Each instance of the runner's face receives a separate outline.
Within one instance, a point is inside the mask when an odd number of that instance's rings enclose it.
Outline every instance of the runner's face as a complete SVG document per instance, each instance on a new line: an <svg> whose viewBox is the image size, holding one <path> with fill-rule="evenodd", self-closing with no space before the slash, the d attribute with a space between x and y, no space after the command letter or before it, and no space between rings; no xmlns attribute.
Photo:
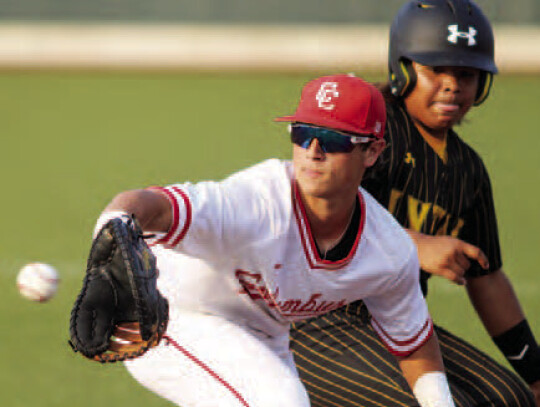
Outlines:
<svg viewBox="0 0 540 407"><path fill-rule="evenodd" d="M384 145L384 140L374 141L365 151L358 145L349 153L324 153L317 139L313 140L307 149L293 143L293 163L296 179L300 188L305 195L330 199L334 197L339 197L344 193L356 193L366 168L374 164Z"/></svg>
<svg viewBox="0 0 540 407"><path fill-rule="evenodd" d="M416 72L417 80L415 87L405 99L406 108L415 123L420 125L433 133L444 132L461 121L474 102L477 90L480 72L473 68L451 67L447 66L435 67L423 65L413 62L413 68Z"/></svg>

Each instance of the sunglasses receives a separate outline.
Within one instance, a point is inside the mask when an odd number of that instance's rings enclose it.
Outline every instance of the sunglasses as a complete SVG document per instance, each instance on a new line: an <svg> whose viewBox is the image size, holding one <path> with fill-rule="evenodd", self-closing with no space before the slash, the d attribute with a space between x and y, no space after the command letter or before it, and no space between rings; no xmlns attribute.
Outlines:
<svg viewBox="0 0 540 407"><path fill-rule="evenodd" d="M296 123L290 125L291 142L305 149L309 148L314 138L317 139L322 150L326 153L348 153L352 151L356 144L361 144L368 143L374 140L374 137L367 137L353 135L330 129L320 127L316 127L304 124Z"/></svg>

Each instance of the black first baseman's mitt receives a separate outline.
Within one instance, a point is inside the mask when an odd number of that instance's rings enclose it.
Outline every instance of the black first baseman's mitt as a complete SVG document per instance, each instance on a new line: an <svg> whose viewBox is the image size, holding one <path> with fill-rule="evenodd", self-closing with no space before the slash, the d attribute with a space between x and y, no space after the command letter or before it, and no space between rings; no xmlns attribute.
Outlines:
<svg viewBox="0 0 540 407"><path fill-rule="evenodd" d="M86 357L103 363L121 361L141 356L149 349L159 343L166 329L168 318L168 303L158 290L156 283L158 273L155 257L145 242L140 228L134 217L130 218L126 216L122 218L114 218L105 224L93 241L87 264L87 272L83 282L83 286L73 307L70 320L70 344L75 352L79 351Z"/></svg>

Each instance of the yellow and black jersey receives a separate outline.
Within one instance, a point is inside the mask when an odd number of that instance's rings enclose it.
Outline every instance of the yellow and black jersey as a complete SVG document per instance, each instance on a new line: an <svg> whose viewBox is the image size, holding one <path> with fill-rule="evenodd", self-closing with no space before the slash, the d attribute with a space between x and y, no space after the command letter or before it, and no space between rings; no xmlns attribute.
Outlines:
<svg viewBox="0 0 540 407"><path fill-rule="evenodd" d="M496 219L490 180L486 169L478 154L452 131L447 134L446 151L437 153L422 137L404 108L399 104L387 104L387 129L385 135L387 145L374 167L368 169L362 185L384 206L394 215L400 224L407 228L430 235L447 235L454 236L481 248L489 259L490 270L483 270L478 263L473 262L466 275L470 277L479 276L499 269L502 265ZM422 273L422 287L426 293L428 273Z"/></svg>

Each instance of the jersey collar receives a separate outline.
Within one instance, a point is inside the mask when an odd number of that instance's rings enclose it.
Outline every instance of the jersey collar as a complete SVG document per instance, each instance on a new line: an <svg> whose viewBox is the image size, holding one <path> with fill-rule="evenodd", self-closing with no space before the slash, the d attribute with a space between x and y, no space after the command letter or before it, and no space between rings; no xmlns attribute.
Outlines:
<svg viewBox="0 0 540 407"><path fill-rule="evenodd" d="M301 243L308 263L311 269L319 269L336 270L344 267L350 263L354 256L358 247L365 223L365 201L359 189L358 193L358 198L360 205L360 214L357 234L354 242L348 254L342 259L334 261L323 259L319 255L307 216L304 204L301 197L296 181L292 180L292 199L294 214L298 227Z"/></svg>

